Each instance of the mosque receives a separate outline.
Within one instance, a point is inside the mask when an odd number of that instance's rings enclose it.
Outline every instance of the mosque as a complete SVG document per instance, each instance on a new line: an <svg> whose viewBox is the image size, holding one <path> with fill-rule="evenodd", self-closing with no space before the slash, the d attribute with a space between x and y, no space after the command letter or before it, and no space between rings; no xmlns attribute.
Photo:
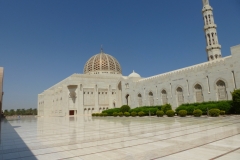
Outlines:
<svg viewBox="0 0 240 160"><path fill-rule="evenodd" d="M190 103L208 101L214 101L227 100L231 99L231 92L235 89L240 88L240 44L231 48L231 55L226 57L222 57L221 50L221 45L219 44L216 27L217 27L214 21L213 10L209 4L209 0L203 0L203 7L202 11L204 22L204 29L206 41L206 49L208 61L203 63L146 78L142 78L139 74L134 72L127 76L122 75L121 65L114 57L101 50L100 53L93 56L87 61L84 67L83 74L74 74L61 81L38 95L38 116L56 116L79 115L98 113L104 110L121 106L126 104L133 108L141 106L150 106L161 105L169 103L175 108L184 103Z"/></svg>

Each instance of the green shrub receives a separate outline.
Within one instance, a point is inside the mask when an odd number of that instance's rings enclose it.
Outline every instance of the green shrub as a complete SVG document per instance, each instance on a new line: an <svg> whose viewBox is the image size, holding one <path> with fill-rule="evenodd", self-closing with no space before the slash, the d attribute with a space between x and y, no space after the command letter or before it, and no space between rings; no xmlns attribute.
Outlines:
<svg viewBox="0 0 240 160"><path fill-rule="evenodd" d="M102 111L102 113L107 113L109 117L110 116L113 116L114 111L115 112L119 113L120 112L120 108L113 108L111 109L110 109Z"/></svg>
<svg viewBox="0 0 240 160"><path fill-rule="evenodd" d="M221 115L225 115L225 111L222 111L221 109L220 114Z"/></svg>
<svg viewBox="0 0 240 160"><path fill-rule="evenodd" d="M167 112L166 110L166 115L169 117L173 117L175 114L176 113L172 110L168 110Z"/></svg>
<svg viewBox="0 0 240 160"><path fill-rule="evenodd" d="M128 105L124 105L120 108L120 112L126 113L124 112L129 112L130 108Z"/></svg>
<svg viewBox="0 0 240 160"><path fill-rule="evenodd" d="M96 113L95 116L98 116L96 117L100 116L100 113Z"/></svg>
<svg viewBox="0 0 240 160"><path fill-rule="evenodd" d="M163 117L164 113L164 112L159 110L159 111L156 112L157 117Z"/></svg>
<svg viewBox="0 0 240 160"><path fill-rule="evenodd" d="M133 117L137 116L137 113L135 112L131 112L131 116Z"/></svg>
<svg viewBox="0 0 240 160"><path fill-rule="evenodd" d="M138 112L138 115L141 117L145 115L145 113L141 111L142 112Z"/></svg>
<svg viewBox="0 0 240 160"><path fill-rule="evenodd" d="M116 113L115 111L113 114L114 117L117 117L118 115L117 111Z"/></svg>
<svg viewBox="0 0 240 160"><path fill-rule="evenodd" d="M125 112L124 115L125 117L129 117L130 115L130 113L129 112Z"/></svg>
<svg viewBox="0 0 240 160"><path fill-rule="evenodd" d="M195 117L200 117L202 115L202 111L199 109L197 109L193 111L194 118Z"/></svg>
<svg viewBox="0 0 240 160"><path fill-rule="evenodd" d="M105 117L109 115L107 113L103 113L101 114Z"/></svg>
<svg viewBox="0 0 240 160"><path fill-rule="evenodd" d="M124 115L122 114L124 113L120 112L119 111L118 116L122 117Z"/></svg>
<svg viewBox="0 0 240 160"><path fill-rule="evenodd" d="M203 112L201 113L205 115L207 114L207 110L208 110L216 108L220 110L222 110L226 112L226 113L230 113L231 111L232 105L232 101L208 101L210 102L195 103L187 104L183 104L176 108L176 110L177 114L180 110L186 110L188 115L192 115L194 110L199 109Z"/></svg>
<svg viewBox="0 0 240 160"><path fill-rule="evenodd" d="M179 116L182 117L186 117L187 113L187 111L185 110L180 110L178 113Z"/></svg>
<svg viewBox="0 0 240 160"><path fill-rule="evenodd" d="M161 109L165 114L168 110L172 110L172 108L170 104L164 104L166 105L162 105Z"/></svg>
<svg viewBox="0 0 240 160"><path fill-rule="evenodd" d="M131 112L135 112L138 113L142 111L142 113L143 111L145 115L149 115L149 113L152 115L156 115L156 112L159 110L161 110L161 106L141 106L143 107L139 107L132 109L129 110L129 112L133 113Z"/></svg>
<svg viewBox="0 0 240 160"><path fill-rule="evenodd" d="M96 114L94 113L92 113L92 116L96 116Z"/></svg>
<svg viewBox="0 0 240 160"><path fill-rule="evenodd" d="M220 110L218 109L213 109L209 110L209 115L212 117L218 117L220 113Z"/></svg>
<svg viewBox="0 0 240 160"><path fill-rule="evenodd" d="M233 112L239 114L240 114L240 89L236 90L233 90L235 91L230 94L232 94L232 98Z"/></svg>

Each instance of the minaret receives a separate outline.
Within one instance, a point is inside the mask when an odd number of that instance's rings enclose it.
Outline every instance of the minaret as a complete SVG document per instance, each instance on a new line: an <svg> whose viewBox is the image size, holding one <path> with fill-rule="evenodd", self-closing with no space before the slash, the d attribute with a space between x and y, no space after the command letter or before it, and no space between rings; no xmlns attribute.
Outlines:
<svg viewBox="0 0 240 160"><path fill-rule="evenodd" d="M214 22L213 11L212 7L209 4L209 0L202 0L203 2L203 7L202 11L204 22L204 28L205 36L207 44L206 50L208 57L208 61L210 61L218 59L222 57L221 54L221 46L218 42L217 29L216 31L217 26Z"/></svg>

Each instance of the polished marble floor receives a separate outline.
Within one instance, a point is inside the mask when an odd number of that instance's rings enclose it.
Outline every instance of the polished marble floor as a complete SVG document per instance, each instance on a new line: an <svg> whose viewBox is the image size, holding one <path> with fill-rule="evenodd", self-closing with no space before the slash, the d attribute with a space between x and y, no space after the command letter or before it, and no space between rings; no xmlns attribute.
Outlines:
<svg viewBox="0 0 240 160"><path fill-rule="evenodd" d="M240 160L240 116L230 116L213 118L209 117L203 117L199 118L189 117L182 118L178 117L171 118L145 117L141 118L137 117L98 117L94 118L85 116L87 117L50 117L46 118L40 117L33 117L9 118L1 121L0 159L14 159L31 160L40 159L44 160L65 159L96 160L146 160L150 159L177 160L196 160L208 159L231 160Z"/></svg>

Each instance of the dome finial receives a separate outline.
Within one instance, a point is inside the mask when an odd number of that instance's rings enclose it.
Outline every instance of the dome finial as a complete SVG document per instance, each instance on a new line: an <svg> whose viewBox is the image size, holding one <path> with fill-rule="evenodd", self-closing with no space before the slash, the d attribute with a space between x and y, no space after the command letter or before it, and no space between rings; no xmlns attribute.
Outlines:
<svg viewBox="0 0 240 160"><path fill-rule="evenodd" d="M103 53L104 53L103 50L102 44L101 47L100 52Z"/></svg>

